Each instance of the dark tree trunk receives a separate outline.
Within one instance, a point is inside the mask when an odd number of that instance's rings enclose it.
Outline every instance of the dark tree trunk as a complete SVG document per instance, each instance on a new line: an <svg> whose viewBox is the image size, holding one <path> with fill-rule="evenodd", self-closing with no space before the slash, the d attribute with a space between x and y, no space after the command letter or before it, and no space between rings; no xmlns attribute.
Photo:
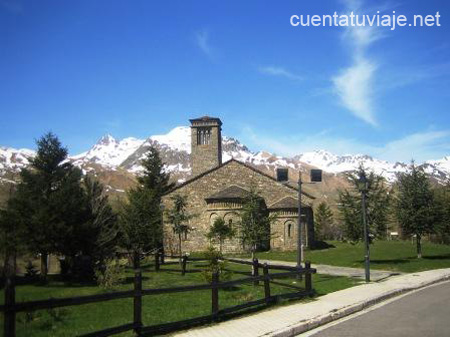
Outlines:
<svg viewBox="0 0 450 337"><path fill-rule="evenodd" d="M422 258L422 250L421 239L421 235L417 234L416 233L416 238L417 252L417 256L419 259Z"/></svg>
<svg viewBox="0 0 450 337"><path fill-rule="evenodd" d="M41 253L41 272L40 270L41 277L44 281L45 280L47 279L48 271L48 267L47 263L48 255L47 253Z"/></svg>

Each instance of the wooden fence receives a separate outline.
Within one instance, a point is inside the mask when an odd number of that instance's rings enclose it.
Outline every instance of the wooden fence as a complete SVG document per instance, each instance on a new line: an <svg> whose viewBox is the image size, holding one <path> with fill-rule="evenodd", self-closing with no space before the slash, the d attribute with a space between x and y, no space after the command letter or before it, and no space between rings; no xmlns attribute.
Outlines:
<svg viewBox="0 0 450 337"><path fill-rule="evenodd" d="M233 259L226 259L233 263L252 265L252 276L232 281L219 282L219 274L213 272L211 284L207 284L154 289L142 289L142 273L140 268L134 269L134 290L84 296L65 298L20 302L15 302L15 288L14 279L10 278L5 281L5 300L4 305L0 305L0 312L4 312L4 337L15 337L16 313L93 303L128 298L133 298L133 322L83 335L93 337L108 336L132 330L139 336L149 336L162 334L218 320L243 309L263 305L269 305L282 298L297 298L313 295L312 280L312 274L317 271L310 267L310 263L306 262L304 268L290 267L279 265L260 264L256 258L252 262ZM201 290L211 290L211 314L186 320L150 326L143 326L142 317L142 296L182 292L200 291ZM220 309L219 302L219 289L231 287L246 283L257 283L264 282L264 298L248 302L231 307ZM306 287L302 288L274 281L279 278L293 277L304 278ZM293 292L277 295L271 295L270 283L282 285L297 290ZM188 257L184 256L182 262L181 274L185 274ZM269 273L270 270L281 270L285 272ZM154 260L160 262L160 258L156 256ZM188 260L200 261L205 259L192 259ZM155 263L155 268L159 268L159 263ZM260 268L264 274L259 275Z"/></svg>

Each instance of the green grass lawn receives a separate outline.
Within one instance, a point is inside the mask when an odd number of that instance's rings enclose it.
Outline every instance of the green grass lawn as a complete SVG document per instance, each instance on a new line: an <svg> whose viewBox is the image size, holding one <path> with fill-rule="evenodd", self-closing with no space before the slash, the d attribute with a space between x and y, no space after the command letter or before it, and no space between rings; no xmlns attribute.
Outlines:
<svg viewBox="0 0 450 337"><path fill-rule="evenodd" d="M52 311L42 310L27 314L22 313L17 315L17 336L72 336L132 322L132 299L121 299L111 301L56 309ZM143 297L143 325L152 325L185 319L210 314L211 306L211 290L149 296ZM16 295L17 301L23 301L84 295L101 293L105 291L94 285L67 284L58 280L54 277L47 285L19 285L16 289ZM180 275L178 265L168 265L162 267L163 271L154 272L149 265L144 265L143 288L159 288L183 285L204 284L204 280L201 273L188 273L184 276ZM220 309L265 297L262 281L260 287L249 284L242 285L231 289L219 291L219 299ZM356 281L345 277L334 277L326 275L313 275L313 286L319 296L356 285ZM132 289L133 285L132 272L128 269L126 281L116 290L123 290ZM272 295L293 291L284 287L271 284L271 291ZM230 264L230 268L234 270L250 272L250 266ZM300 285L296 279L285 279L279 281ZM245 275L233 274L233 280L245 277ZM0 329L3 329L3 318L0 323ZM3 304L3 289L0 294ZM122 336L131 336L133 333L129 333ZM188 267L195 268L195 263Z"/></svg>
<svg viewBox="0 0 450 337"><path fill-rule="evenodd" d="M416 246L409 241L376 241L370 246L371 260L371 268L404 272L413 272L444 268L450 268L450 246L428 243L423 243L423 259L417 259L416 250ZM336 241L327 242L334 247L320 250L305 251L305 259L317 264L325 264L338 266L355 267L364 268L364 246L362 242L355 245ZM271 251L257 253L257 258L285 261L296 261L296 252L282 252Z"/></svg>

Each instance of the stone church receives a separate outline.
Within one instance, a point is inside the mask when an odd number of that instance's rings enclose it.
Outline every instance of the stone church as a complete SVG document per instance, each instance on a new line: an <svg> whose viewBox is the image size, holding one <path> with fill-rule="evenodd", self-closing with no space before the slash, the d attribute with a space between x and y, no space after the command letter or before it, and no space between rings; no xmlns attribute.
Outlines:
<svg viewBox="0 0 450 337"><path fill-rule="evenodd" d="M187 195L188 212L195 215L189 222L190 231L184 236L182 245L184 252L189 252L205 250L209 243L205 235L216 218L221 217L239 233L239 214L244 198L251 188L255 189L263 199L269 214L276 214L277 217L271 228L270 249L287 250L295 250L297 245L298 190L274 172L273 176L263 172L248 164L232 159L226 162L222 163L222 144L221 129L222 123L220 119L206 116L196 119L191 119L191 158L192 178L178 185L162 198L165 209L172 207L170 197L175 194ZM314 243L314 232L313 213L310 205L314 197L305 193L302 196L302 221L305 244L311 247ZM172 225L164 221L164 242L166 253L177 253L177 239L173 232ZM223 248L225 252L237 252L242 251L242 245L238 237L225 241Z"/></svg>

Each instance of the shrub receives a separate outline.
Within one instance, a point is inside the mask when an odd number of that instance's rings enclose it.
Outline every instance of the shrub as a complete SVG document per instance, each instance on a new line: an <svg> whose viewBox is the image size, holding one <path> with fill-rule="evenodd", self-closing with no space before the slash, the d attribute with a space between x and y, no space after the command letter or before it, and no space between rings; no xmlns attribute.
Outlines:
<svg viewBox="0 0 450 337"><path fill-rule="evenodd" d="M104 265L101 269L97 269L95 273L98 285L106 290L114 289L118 285L124 280L124 264L119 260L115 259L111 259L106 261Z"/></svg>
<svg viewBox="0 0 450 337"><path fill-rule="evenodd" d="M38 271L30 260L29 260L26 266L25 277L27 280L32 281L36 280L38 277Z"/></svg>
<svg viewBox="0 0 450 337"><path fill-rule="evenodd" d="M226 270L227 262L222 260L222 256L220 252L212 246L209 246L207 250L203 254L208 262L206 269L202 273L203 276L206 282L211 283L212 281L212 274L217 272L219 275L219 281L225 281L230 280L231 276L231 272Z"/></svg>

